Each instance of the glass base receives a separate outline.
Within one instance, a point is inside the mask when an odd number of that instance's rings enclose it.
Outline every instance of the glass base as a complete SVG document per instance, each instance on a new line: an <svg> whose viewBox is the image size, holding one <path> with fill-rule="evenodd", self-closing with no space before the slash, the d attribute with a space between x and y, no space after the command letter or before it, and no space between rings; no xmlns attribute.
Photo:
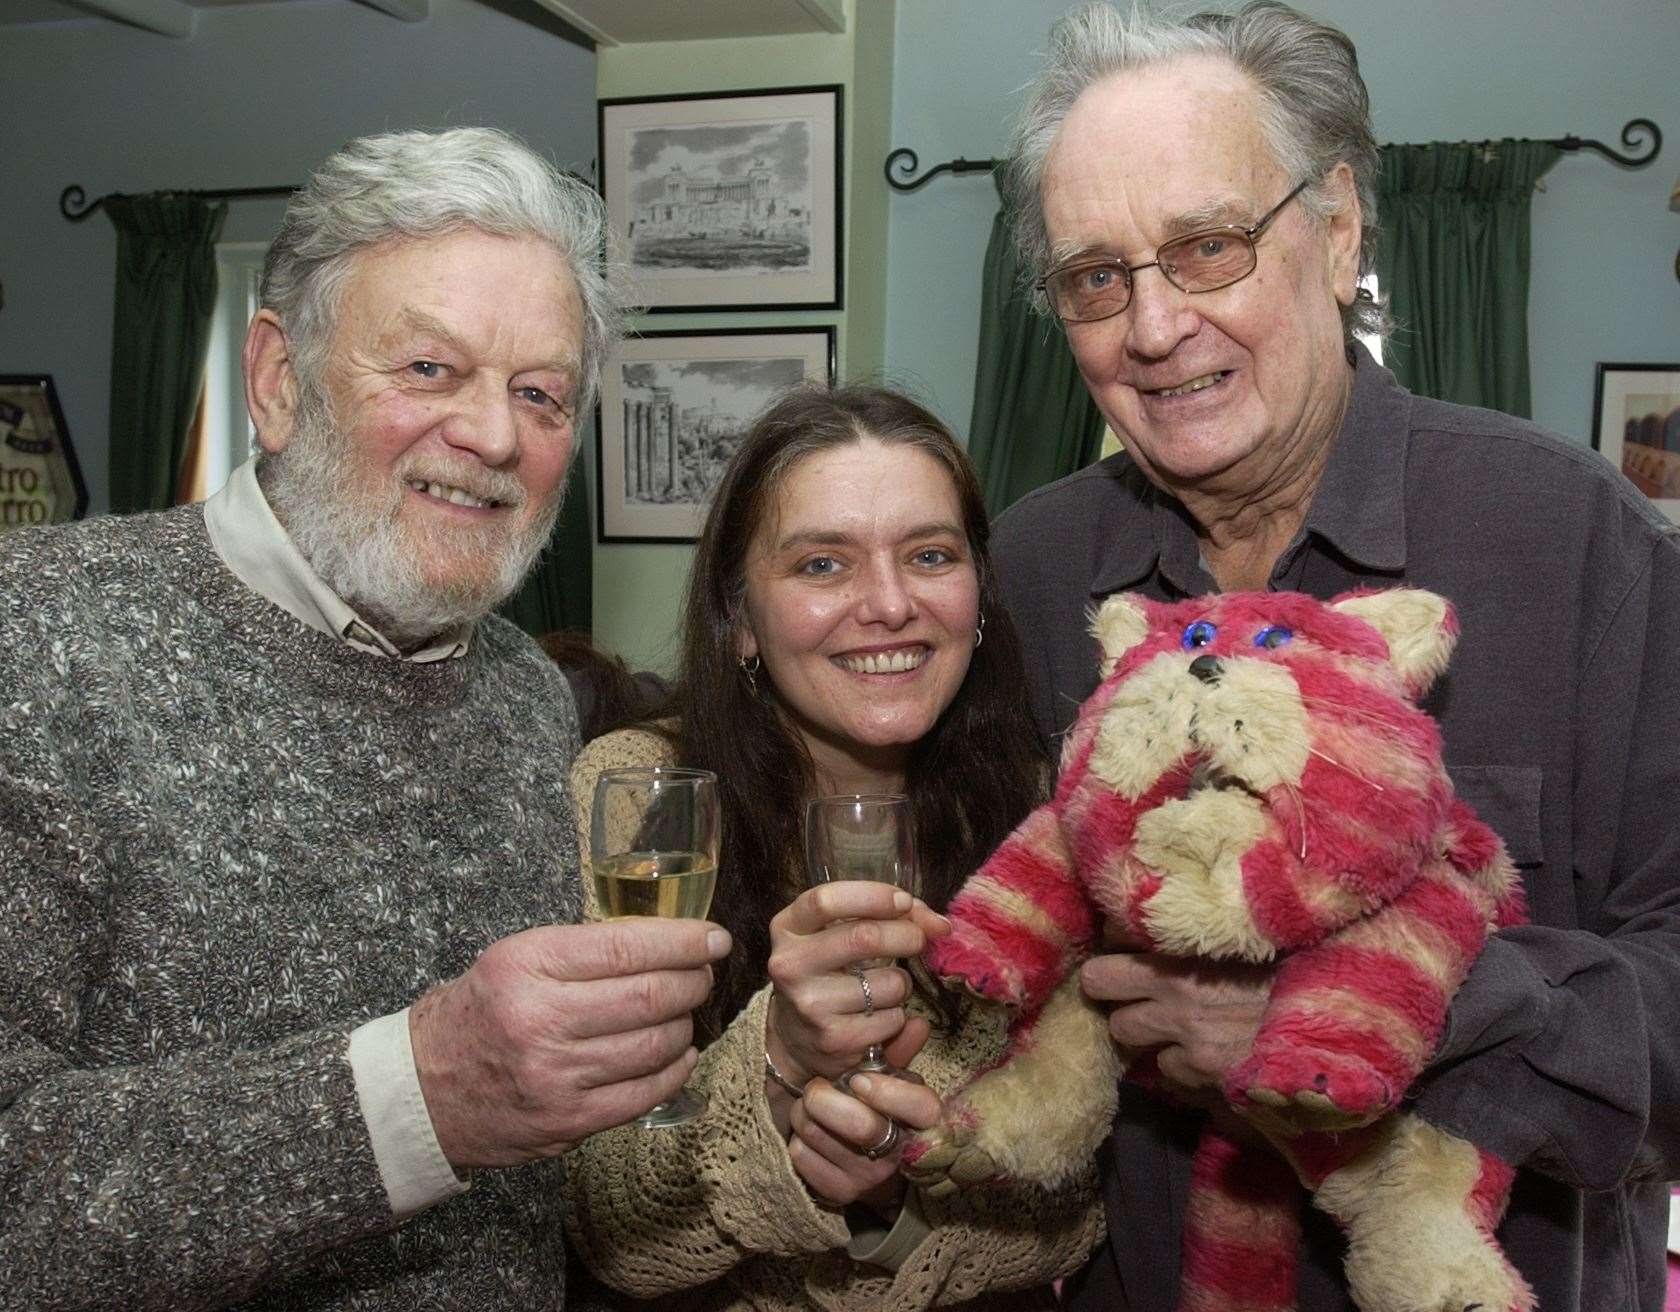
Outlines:
<svg viewBox="0 0 1680 1312"><path fill-rule="evenodd" d="M701 1114L707 1105L705 1096L685 1085L674 1097L654 1106L635 1121L640 1128L651 1129L666 1128L686 1123Z"/></svg>
<svg viewBox="0 0 1680 1312"><path fill-rule="evenodd" d="M836 1088L849 1094L851 1081L855 1076L863 1074L879 1074L918 1084L924 1084L922 1077L912 1071L895 1067L885 1059L885 1054L879 1046L873 1046L867 1050L858 1064L832 1081Z"/></svg>

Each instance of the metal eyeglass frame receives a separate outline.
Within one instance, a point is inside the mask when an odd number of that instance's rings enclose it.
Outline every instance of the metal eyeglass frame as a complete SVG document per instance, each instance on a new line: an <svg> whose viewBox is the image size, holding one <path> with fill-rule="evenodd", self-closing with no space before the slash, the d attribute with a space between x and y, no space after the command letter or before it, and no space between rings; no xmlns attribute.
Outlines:
<svg viewBox="0 0 1680 1312"><path fill-rule="evenodd" d="M1063 322L1098 322L1122 313L1130 306L1134 296L1135 273L1151 268L1159 268L1169 283L1187 294L1201 294L1233 285L1249 276L1258 266L1257 243L1259 237L1281 211L1309 185L1311 178L1298 184L1279 202L1251 226L1222 225L1189 233L1165 243L1156 249L1156 259L1133 267L1117 258L1082 259L1053 269L1035 283L1036 289L1045 294L1052 309ZM1162 249L1195 242L1216 235L1239 236L1244 239L1253 258L1248 268L1236 277L1213 286L1193 289L1182 286L1159 258ZM1086 318L1069 318L1062 314L1049 287L1050 281L1064 274L1099 267L1118 269L1125 278L1126 297L1117 307L1104 313Z"/></svg>

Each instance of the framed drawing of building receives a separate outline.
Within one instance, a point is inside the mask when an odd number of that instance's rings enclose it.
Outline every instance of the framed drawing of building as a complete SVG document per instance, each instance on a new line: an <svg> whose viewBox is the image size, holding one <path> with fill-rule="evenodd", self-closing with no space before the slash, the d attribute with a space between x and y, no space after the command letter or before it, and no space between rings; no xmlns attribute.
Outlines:
<svg viewBox="0 0 1680 1312"><path fill-rule="evenodd" d="M841 129L842 87L835 85L731 93L601 100L598 112L600 176L609 222L629 266L636 300L650 311L840 308L842 301Z"/></svg>
<svg viewBox="0 0 1680 1312"><path fill-rule="evenodd" d="M833 382L836 329L821 326L801 329L757 328L731 331L691 330L643 333L620 342L604 365L597 422L597 498L600 509L600 542L687 542L697 540L718 481L754 416L791 387L806 381Z"/></svg>
<svg viewBox="0 0 1680 1312"><path fill-rule="evenodd" d="M87 510L88 495L51 375L0 375L0 532L18 527L58 523L80 518Z"/></svg>

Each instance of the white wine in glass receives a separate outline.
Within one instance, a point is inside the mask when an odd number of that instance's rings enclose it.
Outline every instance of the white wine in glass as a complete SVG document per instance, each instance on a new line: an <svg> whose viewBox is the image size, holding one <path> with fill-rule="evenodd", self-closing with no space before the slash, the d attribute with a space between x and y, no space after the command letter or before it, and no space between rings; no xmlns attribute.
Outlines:
<svg viewBox="0 0 1680 1312"><path fill-rule="evenodd" d="M598 904L605 915L704 918L708 913L715 885L720 829L716 776L709 771L671 767L643 767L603 771L597 780L591 810L589 866ZM685 1123L705 1109L705 1098L687 1085L672 1098L649 1109L635 1123L644 1128L661 1128Z"/></svg>
<svg viewBox="0 0 1680 1312"><path fill-rule="evenodd" d="M811 885L846 880L869 880L891 884L915 895L918 891L918 867L910 800L902 794L854 794L817 797L807 803L805 832L808 877ZM861 1073L882 1073L916 1081L918 1077L890 1065L880 1044L870 1045L857 1065L833 1082L845 1091L852 1077ZM855 963L853 974L892 964L888 957Z"/></svg>

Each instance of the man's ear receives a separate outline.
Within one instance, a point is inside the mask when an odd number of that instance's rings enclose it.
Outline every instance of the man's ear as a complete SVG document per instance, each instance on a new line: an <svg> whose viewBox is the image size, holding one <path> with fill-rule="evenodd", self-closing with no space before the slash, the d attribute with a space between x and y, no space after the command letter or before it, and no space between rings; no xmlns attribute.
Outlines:
<svg viewBox="0 0 1680 1312"><path fill-rule="evenodd" d="M242 364L247 408L263 450L272 453L284 450L295 432L299 387L288 338L279 320L272 311L265 308L258 311L249 325L242 353Z"/></svg>
<svg viewBox="0 0 1680 1312"><path fill-rule="evenodd" d="M1344 162L1337 165L1328 179L1328 189L1337 202L1337 208L1326 221L1326 234L1329 246L1329 265L1332 291L1339 305L1348 306L1353 304L1357 294L1363 227L1363 218L1356 184L1351 168Z"/></svg>

